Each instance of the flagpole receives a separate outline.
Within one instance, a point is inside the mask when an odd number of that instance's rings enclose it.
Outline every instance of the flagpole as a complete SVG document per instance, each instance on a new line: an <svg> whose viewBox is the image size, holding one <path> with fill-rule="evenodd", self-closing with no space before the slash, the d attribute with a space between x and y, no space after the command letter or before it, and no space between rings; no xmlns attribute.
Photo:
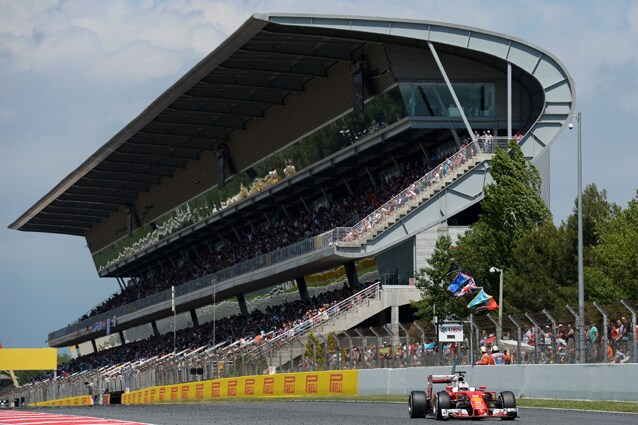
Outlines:
<svg viewBox="0 0 638 425"><path fill-rule="evenodd" d="M214 276L213 277L212 281L213 289L213 334L212 345L215 346L216 344L216 280Z"/></svg>
<svg viewBox="0 0 638 425"><path fill-rule="evenodd" d="M503 296L503 269L498 268L493 266L489 270L491 274L498 272L499 274L499 295L498 316L497 337L497 344L501 344L502 338L502 318Z"/></svg>
<svg viewBox="0 0 638 425"><path fill-rule="evenodd" d="M176 318L175 297L175 286L172 286L171 289L172 299L171 297L172 305L172 310L174 319L173 328L173 347L174 345L173 353L176 353Z"/></svg>

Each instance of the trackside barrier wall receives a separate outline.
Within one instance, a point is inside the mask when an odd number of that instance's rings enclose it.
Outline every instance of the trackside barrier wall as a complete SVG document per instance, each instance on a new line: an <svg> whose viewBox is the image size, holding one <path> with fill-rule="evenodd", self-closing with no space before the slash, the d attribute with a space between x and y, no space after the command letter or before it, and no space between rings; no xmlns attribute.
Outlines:
<svg viewBox="0 0 638 425"><path fill-rule="evenodd" d="M413 390L425 390L427 377L431 374L451 374L451 366L423 367L315 372L248 376L151 387L122 394L122 404L144 404L175 403L215 399L337 396L393 395L407 395ZM576 365L555 365L460 366L456 369L466 371L466 380L473 386L486 385L487 389L498 392L506 390L513 391L517 397L628 401L638 401L638 390L632 377L638 376L638 364L594 364ZM90 396L81 396L27 404L29 406L87 406L93 404Z"/></svg>
<svg viewBox="0 0 638 425"><path fill-rule="evenodd" d="M143 404L174 403L212 399L253 398L335 396L356 396L358 392L358 370L348 371L311 372L268 375L260 375L237 377L178 384L151 387L122 394L121 404Z"/></svg>
<svg viewBox="0 0 638 425"><path fill-rule="evenodd" d="M80 406L93 406L93 397L86 395L88 396L84 396L70 397L61 399L51 400L33 403L27 403L26 406L46 407L55 406L71 406L75 407Z"/></svg>
<svg viewBox="0 0 638 425"><path fill-rule="evenodd" d="M638 390L632 377L638 376L638 364L591 364L579 365L565 364L563 365L518 365L496 366L461 366L456 369L466 371L466 379L472 386L486 385L488 390L498 391L511 390L517 397L597 400L638 401ZM407 395L413 390L425 390L427 377L431 374L451 374L451 367L417 367L401 369L375 369L359 371L358 395Z"/></svg>

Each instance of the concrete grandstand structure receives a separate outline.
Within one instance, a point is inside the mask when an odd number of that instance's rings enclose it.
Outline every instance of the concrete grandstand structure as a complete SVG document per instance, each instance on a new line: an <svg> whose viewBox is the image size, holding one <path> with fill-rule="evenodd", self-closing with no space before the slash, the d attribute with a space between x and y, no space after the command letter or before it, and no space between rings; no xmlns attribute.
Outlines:
<svg viewBox="0 0 638 425"><path fill-rule="evenodd" d="M332 229L284 246L277 246L231 266L197 277L176 287L175 301L177 312L187 312L196 324L198 310L212 303L236 297L242 312L247 313L245 294L291 280L296 281L301 297L308 295L305 276L344 265L351 286L358 282L354 261L374 257L382 285L406 285L406 291L415 291L408 286L440 231L456 232L476 220L485 185L490 183L489 166L495 147L520 131L522 152L538 167L543 178L543 196L548 201L550 146L574 113L574 82L557 57L527 42L485 30L437 22L358 17L256 14L10 226L17 230L69 234L85 237L99 275L123 280L176 267L188 259L228 249L230 241L248 244L259 230L277 232L277 224L299 211L309 215L343 197L355 198L413 167L415 162L439 165L367 216L351 217ZM104 335L104 321L123 338L123 331L150 323L157 334L157 321L173 317L170 289L85 319L49 334L49 346L72 346ZM477 140L475 135L489 132L492 143ZM392 306L393 322L398 315L398 306Z"/></svg>

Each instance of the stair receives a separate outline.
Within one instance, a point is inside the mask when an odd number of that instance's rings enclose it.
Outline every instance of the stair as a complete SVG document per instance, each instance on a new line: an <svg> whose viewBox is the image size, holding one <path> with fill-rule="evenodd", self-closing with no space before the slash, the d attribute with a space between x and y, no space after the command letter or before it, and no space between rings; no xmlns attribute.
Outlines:
<svg viewBox="0 0 638 425"><path fill-rule="evenodd" d="M395 286L385 286L379 292L379 296L375 298L368 298L362 303L353 308L335 316L312 331L323 343L323 338L327 338L329 334L333 333L337 335L354 327L390 307L406 305L421 298L420 290L413 285L400 285ZM308 341L308 334L297 338L293 341L282 344L262 354L267 360L270 366L283 371L298 369L298 362ZM294 366L290 368L291 359Z"/></svg>
<svg viewBox="0 0 638 425"><path fill-rule="evenodd" d="M383 210L390 203L395 202L402 197L405 198L407 189L370 215L365 220L358 224L359 225L367 220L375 220L375 214L380 214L383 216L378 224L374 225L367 231L359 233L356 238L349 240L339 241L338 245L344 247L359 247L367 243L395 224L415 210L423 204L431 199L478 164L492 156L478 153L469 158L460 166L454 169L434 184L411 199L408 200L396 210L394 214L386 215Z"/></svg>

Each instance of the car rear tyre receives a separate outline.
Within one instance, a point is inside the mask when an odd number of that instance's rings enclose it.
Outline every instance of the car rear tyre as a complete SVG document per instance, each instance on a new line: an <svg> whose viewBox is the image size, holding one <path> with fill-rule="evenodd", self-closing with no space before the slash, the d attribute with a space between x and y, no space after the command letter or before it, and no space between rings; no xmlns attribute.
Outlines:
<svg viewBox="0 0 638 425"><path fill-rule="evenodd" d="M504 408L516 408L516 402L515 395L510 391L505 391L500 393L500 403L503 409ZM502 418L502 420L513 420L517 417L514 414L513 416L509 416L505 418Z"/></svg>
<svg viewBox="0 0 638 425"><path fill-rule="evenodd" d="M409 396L408 405L408 412L410 418L424 418L426 413L427 407L427 397L425 392L421 391L412 391Z"/></svg>
<svg viewBox="0 0 638 425"><path fill-rule="evenodd" d="M444 418L442 414L442 409L451 409L451 401L448 393L444 391L436 393L435 397L434 408L434 420L445 420L448 418Z"/></svg>

